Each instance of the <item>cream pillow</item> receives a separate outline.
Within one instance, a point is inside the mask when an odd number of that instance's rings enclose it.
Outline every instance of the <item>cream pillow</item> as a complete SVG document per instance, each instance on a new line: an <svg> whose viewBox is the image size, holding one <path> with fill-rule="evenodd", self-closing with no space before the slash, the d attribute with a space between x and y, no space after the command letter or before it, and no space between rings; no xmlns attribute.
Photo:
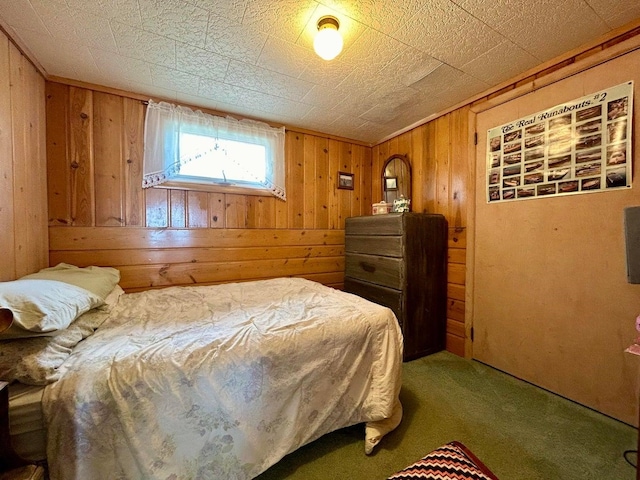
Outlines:
<svg viewBox="0 0 640 480"><path fill-rule="evenodd" d="M2 339L47 334L53 334L58 331L66 328L78 317L89 310L104 304L104 299L92 292L80 287L59 281L38 279L22 279L14 281L0 283L0 307L3 313L2 317L6 328L7 310L11 310L13 321L1 335Z"/></svg>
<svg viewBox="0 0 640 480"><path fill-rule="evenodd" d="M53 267L43 269L36 273L24 276L20 279L32 279L53 280L63 282L83 288L97 295L105 300L119 282L120 278L120 273L116 268L91 266L87 267L79 267L65 263L61 263Z"/></svg>

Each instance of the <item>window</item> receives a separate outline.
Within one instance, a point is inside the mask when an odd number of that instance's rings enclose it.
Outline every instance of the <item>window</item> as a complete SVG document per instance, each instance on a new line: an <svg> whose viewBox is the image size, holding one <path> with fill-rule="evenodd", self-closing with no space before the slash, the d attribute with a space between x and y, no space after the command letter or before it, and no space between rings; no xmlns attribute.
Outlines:
<svg viewBox="0 0 640 480"><path fill-rule="evenodd" d="M145 142L143 188L159 185L169 181L173 184L204 185L216 185L224 187L259 189L267 191L279 198L286 199L284 187L284 129L271 127L260 122L219 117L162 102L158 104L150 100L145 121Z"/></svg>
<svg viewBox="0 0 640 480"><path fill-rule="evenodd" d="M219 139L210 136L187 133L180 133L179 141L181 162L175 180L185 179L212 182L219 184L243 184L261 188L266 180L266 145L229 140Z"/></svg>

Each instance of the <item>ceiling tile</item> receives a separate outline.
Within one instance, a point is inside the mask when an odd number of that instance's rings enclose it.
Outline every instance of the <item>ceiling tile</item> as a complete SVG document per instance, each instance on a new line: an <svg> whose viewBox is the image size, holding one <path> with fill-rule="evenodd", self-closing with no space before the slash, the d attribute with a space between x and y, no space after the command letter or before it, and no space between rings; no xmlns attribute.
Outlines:
<svg viewBox="0 0 640 480"><path fill-rule="evenodd" d="M283 40L275 37L269 37L261 52L257 61L257 65L266 69L293 77L299 77L302 72L308 63L315 60L315 52L301 46Z"/></svg>
<svg viewBox="0 0 640 480"><path fill-rule="evenodd" d="M299 78L308 82L331 88L336 87L341 84L344 80L353 70L353 65L344 61L340 57L334 61L328 62L316 56L307 64L304 71L300 74Z"/></svg>
<svg viewBox="0 0 640 480"><path fill-rule="evenodd" d="M176 66L176 44L175 40L136 28L133 28L112 20L111 25L116 41L118 48L118 52L122 55L144 60L150 63L166 66L172 68Z"/></svg>
<svg viewBox="0 0 640 480"><path fill-rule="evenodd" d="M29 49L37 58L42 59L41 63L48 73L52 75L78 80L82 80L80 72L90 72L94 75L100 75L100 72L96 65L88 47L79 46L75 43L59 39L55 40L50 36L44 36L36 32L28 30L20 30L20 38L25 44L29 46Z"/></svg>
<svg viewBox="0 0 640 480"><path fill-rule="evenodd" d="M515 44L509 41L506 41L486 52L470 62L460 67L464 72L484 82L488 85L496 85L532 68L540 62L536 58Z"/></svg>
<svg viewBox="0 0 640 480"><path fill-rule="evenodd" d="M389 34L396 30L398 25L405 19L411 17L420 11L424 4L424 0L397 0L391 1L369 0L353 0L346 2L339 0L322 0L324 5L344 15L354 19L374 29L384 33Z"/></svg>
<svg viewBox="0 0 640 480"><path fill-rule="evenodd" d="M383 77L392 79L398 85L408 86L423 78L442 64L442 62L416 48L408 46L401 50L398 56L393 59L385 68L380 71L378 75Z"/></svg>
<svg viewBox="0 0 640 480"><path fill-rule="evenodd" d="M298 119L304 117L311 107L305 104L258 92L244 90L242 95L236 103L236 105L249 108L256 112L260 112L273 113L279 115L285 115L290 118Z"/></svg>
<svg viewBox="0 0 640 480"><path fill-rule="evenodd" d="M222 56L207 50L183 43L176 42L176 69L180 71L214 80L223 81L230 61L228 57Z"/></svg>
<svg viewBox="0 0 640 480"><path fill-rule="evenodd" d="M140 9L137 0L101 0L97 1L81 0L66 0L67 5L71 8L98 16L108 20L114 20L127 25L138 27L142 27L142 19L140 13ZM36 0L39 1L52 1L50 0ZM62 0L54 0L59 2Z"/></svg>
<svg viewBox="0 0 640 480"><path fill-rule="evenodd" d="M351 47L344 52L341 60L355 66L365 75L376 74L391 62L406 46L401 42L395 39L368 27L355 41Z"/></svg>
<svg viewBox="0 0 640 480"><path fill-rule="evenodd" d="M443 64L421 80L411 85L411 87L424 93L428 103L432 102L437 105L444 104L453 105L478 93L488 88L487 84L449 65Z"/></svg>
<svg viewBox="0 0 640 480"><path fill-rule="evenodd" d="M432 0L424 3L422 10L401 24L394 33L395 37L443 62L456 67L460 67L503 41L501 35L481 21L453 3L447 0Z"/></svg>
<svg viewBox="0 0 640 480"><path fill-rule="evenodd" d="M376 106L376 102L368 96L366 91L356 92L352 91L343 102L341 102L331 109L337 114L345 114L356 117L359 117Z"/></svg>
<svg viewBox="0 0 640 480"><path fill-rule="evenodd" d="M324 111L329 110L342 103L349 97L349 92L344 91L319 85L314 85L301 100L304 103L311 105L319 105Z"/></svg>
<svg viewBox="0 0 640 480"><path fill-rule="evenodd" d="M188 3L195 5L208 11L215 16L220 16L237 24L241 24L246 6L247 0L184 0Z"/></svg>
<svg viewBox="0 0 640 480"><path fill-rule="evenodd" d="M242 24L250 29L263 32L294 44L304 29L309 19L317 7L318 3L313 0L274 0L267 2L263 0L248 0L242 22Z"/></svg>
<svg viewBox="0 0 640 480"><path fill-rule="evenodd" d="M45 25L29 0L6 0L2 5L2 18L6 24L16 29L25 29L47 34L49 33Z"/></svg>
<svg viewBox="0 0 640 480"><path fill-rule="evenodd" d="M279 97L298 101L304 97L314 85L309 82L291 77L259 67L232 60L229 65L224 82L250 90L262 92Z"/></svg>
<svg viewBox="0 0 640 480"><path fill-rule="evenodd" d="M374 107L361 114L360 117L373 122L384 123L402 115L407 106L418 101L422 95L421 93L412 88L407 87L403 87L383 96L379 97L373 96L372 100L375 104Z"/></svg>
<svg viewBox="0 0 640 480"><path fill-rule="evenodd" d="M312 130L325 127L332 124L336 119L338 115L327 108L320 106L315 106L310 108L305 115L301 117L299 125L305 128L312 129Z"/></svg>
<svg viewBox="0 0 640 480"><path fill-rule="evenodd" d="M222 17L210 16L207 32L205 48L218 54L250 64L255 64L269 36L259 31L249 29L239 24Z"/></svg>
<svg viewBox="0 0 640 480"><path fill-rule="evenodd" d="M599 17L603 19L610 28L616 28L626 24L632 19L640 17L640 1L636 0L621 0L616 3L615 8L612 8L611 0L586 0L587 2Z"/></svg>
<svg viewBox="0 0 640 480"><path fill-rule="evenodd" d="M103 18L84 11L70 9L66 8L48 9L40 14L41 19L46 26L51 35L56 39L74 43L80 45L99 48L105 50L116 52L117 48L114 36L109 24Z"/></svg>
<svg viewBox="0 0 640 480"><path fill-rule="evenodd" d="M141 12L143 29L181 42L200 47L205 47L205 42L209 15L208 11L180 0L138 0Z"/></svg>
<svg viewBox="0 0 640 480"><path fill-rule="evenodd" d="M182 93L193 95L198 95L200 80L201 77L159 65L151 65L150 67L153 85Z"/></svg>
<svg viewBox="0 0 640 480"><path fill-rule="evenodd" d="M178 93L174 90L169 89L158 86L152 85L143 85L137 84L144 89L138 91L152 97L159 98L171 103L177 102Z"/></svg>
<svg viewBox="0 0 640 480"><path fill-rule="evenodd" d="M197 95L213 99L217 99L219 102L233 105L237 104L245 93L245 89L214 80L206 79L202 79L199 85L199 89Z"/></svg>
<svg viewBox="0 0 640 480"><path fill-rule="evenodd" d="M114 53L92 48L90 51L93 58L101 73L106 76L110 76L117 79L122 79L131 82L152 85L152 80L150 66L148 63L142 60L127 57Z"/></svg>
<svg viewBox="0 0 640 480"><path fill-rule="evenodd" d="M502 0L494 2L488 2L481 0L454 0L460 7L489 25L510 40L540 60L545 61L563 53L593 38L605 33L608 29L605 23L584 0L538 0L524 3L520 0Z"/></svg>

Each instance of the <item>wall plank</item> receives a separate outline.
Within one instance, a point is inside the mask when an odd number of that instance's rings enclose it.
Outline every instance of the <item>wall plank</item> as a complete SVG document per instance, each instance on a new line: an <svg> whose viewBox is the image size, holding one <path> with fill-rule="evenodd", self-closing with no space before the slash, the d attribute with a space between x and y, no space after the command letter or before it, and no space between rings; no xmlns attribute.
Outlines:
<svg viewBox="0 0 640 480"><path fill-rule="evenodd" d="M344 245L344 230L233 229L179 229L132 227L127 228L109 227L96 228L86 227L69 228L58 226L49 227L50 251L141 249L148 248L183 248L196 247L205 248L214 246L218 248L237 247L295 245Z"/></svg>
<svg viewBox="0 0 640 480"><path fill-rule="evenodd" d="M46 82L46 135L48 204L49 225L68 225L72 223L70 202L71 196L69 191L70 185L70 167L68 162L69 92L69 86L56 83Z"/></svg>
<svg viewBox="0 0 640 480"><path fill-rule="evenodd" d="M8 281L36 271L48 265L47 204L45 105L45 82L40 74L4 33L0 32L0 242L3 250L0 260L0 281Z"/></svg>
<svg viewBox="0 0 640 480"><path fill-rule="evenodd" d="M344 256L336 257L305 259L296 258L255 260L244 262L240 261L232 262L220 262L205 264L182 264L176 263L156 265L146 264L133 267L125 266L118 266L121 273L120 285L125 289L145 287L204 284L248 280L266 279L276 277L297 276L301 274L320 273L330 273L344 270Z"/></svg>
<svg viewBox="0 0 640 480"><path fill-rule="evenodd" d="M95 192L95 221L97 226L125 225L123 192L124 188L123 175L123 116L124 118L122 97L99 92L95 92L93 100L93 147L95 166L94 184Z"/></svg>
<svg viewBox="0 0 640 480"><path fill-rule="evenodd" d="M95 224L95 200L93 184L94 170L93 145L93 91L70 86L69 95L69 130L70 134L69 155L71 170L71 183L70 187L71 207L71 216L73 225L82 226L90 226Z"/></svg>
<svg viewBox="0 0 640 480"><path fill-rule="evenodd" d="M284 259L293 258L337 257L344 255L344 248L340 245L320 245L309 244L305 245L270 246L240 247L215 247L165 248L116 249L104 250L83 250L51 251L51 264L56 264L65 260L75 265L86 266L92 265L107 266L115 265L124 266L132 266L144 264L197 263L243 261L260 260L272 258Z"/></svg>
<svg viewBox="0 0 640 480"><path fill-rule="evenodd" d="M209 226L208 221L208 208L209 204L208 199L208 194L204 192L189 191L187 194L188 228L206 228Z"/></svg>
<svg viewBox="0 0 640 480"><path fill-rule="evenodd" d="M169 219L170 206L168 197L170 193L170 190L164 189L148 189L145 194L146 208L146 215L145 213L147 227L166 227L170 224Z"/></svg>
<svg viewBox="0 0 640 480"><path fill-rule="evenodd" d="M325 229L329 228L329 202L330 192L329 179L330 175L329 171L328 152L328 139L321 137L314 137L315 173L316 195L314 201L315 228L321 229Z"/></svg>
<svg viewBox="0 0 640 480"><path fill-rule="evenodd" d="M146 107L139 101L126 98L123 98L123 155L126 165L125 169L124 188L125 210L125 225L130 226L141 226L145 224L144 194L142 189L143 155L144 117Z"/></svg>
<svg viewBox="0 0 640 480"><path fill-rule="evenodd" d="M169 190L170 218L169 224L173 228L185 228L187 225L187 192L183 190Z"/></svg>
<svg viewBox="0 0 640 480"><path fill-rule="evenodd" d="M303 227L307 229L311 228L315 228L315 222L316 218L315 214L317 193L316 171L318 160L318 153L316 143L317 137L309 135L305 135L302 144L304 163L304 178L303 182L304 192L303 202L304 206L303 219Z"/></svg>
<svg viewBox="0 0 640 480"><path fill-rule="evenodd" d="M225 195L220 193L209 193L209 212L210 228L225 228Z"/></svg>
<svg viewBox="0 0 640 480"><path fill-rule="evenodd" d="M339 146L341 142L333 139L330 139L328 143L328 152L329 178L328 192L329 206L329 228L335 229L344 228L344 226L341 227L339 191L340 191L337 187L339 178L338 174L340 167L340 155Z"/></svg>
<svg viewBox="0 0 640 480"><path fill-rule="evenodd" d="M9 42L9 46L10 108L12 126L9 131L12 135L13 182L13 208L16 213L14 220L16 226L14 230L15 274L19 276L35 271L42 267L48 260L47 250L48 244L46 233L47 213L46 183L46 172L44 122L45 122L44 110L41 106L44 101L44 87L41 76L13 44Z"/></svg>
<svg viewBox="0 0 640 480"><path fill-rule="evenodd" d="M6 36L0 32L0 225L4 226L0 230L0 244L6 254L0 255L0 281L7 281L16 278L15 220L14 193L13 181L14 173L13 138L13 124L11 113L9 42Z"/></svg>
<svg viewBox="0 0 640 480"><path fill-rule="evenodd" d="M304 145L307 140L306 135L300 135L293 132L286 132L287 179L287 195L290 204L287 206L288 212L288 228L304 228L305 196L304 191L305 187L304 182L305 163L304 160L305 150Z"/></svg>
<svg viewBox="0 0 640 480"><path fill-rule="evenodd" d="M13 164L13 208L17 214L15 221L24 221L23 227L15 230L14 235L14 248L19 252L29 252L33 247L30 243L30 226L27 218L25 222L24 212L30 212L29 207L30 202L29 191L29 168L34 165L24 160L28 158L26 131L26 125L29 120L27 113L27 100L26 96L28 91L22 61L22 56L16 47L10 42L9 51L10 99L12 129L12 155L15 160ZM16 273L19 277L30 270L30 259L25 255L16 255L15 262Z"/></svg>

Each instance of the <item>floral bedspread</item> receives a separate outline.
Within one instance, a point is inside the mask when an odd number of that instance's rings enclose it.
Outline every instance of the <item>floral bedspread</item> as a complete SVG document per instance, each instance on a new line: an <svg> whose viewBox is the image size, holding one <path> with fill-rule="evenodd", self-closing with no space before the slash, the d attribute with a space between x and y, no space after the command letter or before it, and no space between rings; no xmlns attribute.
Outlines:
<svg viewBox="0 0 640 480"><path fill-rule="evenodd" d="M367 433L382 435L397 425L401 411L398 398L401 382L402 340L397 321L390 310L357 297L304 279L282 278L271 280L213 286L175 287L123 295L105 322L94 335L80 343L62 367L62 378L45 389L43 407L48 426L48 456L51 479L252 479L287 454L326 433L350 425L367 421Z"/></svg>

